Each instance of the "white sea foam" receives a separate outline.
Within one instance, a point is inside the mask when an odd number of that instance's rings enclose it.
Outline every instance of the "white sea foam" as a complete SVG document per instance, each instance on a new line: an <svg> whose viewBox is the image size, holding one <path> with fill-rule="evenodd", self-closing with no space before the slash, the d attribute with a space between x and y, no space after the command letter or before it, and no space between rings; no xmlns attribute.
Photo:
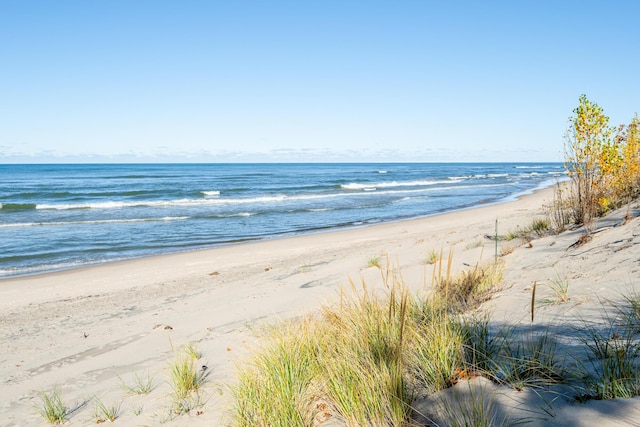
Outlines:
<svg viewBox="0 0 640 427"><path fill-rule="evenodd" d="M133 207L154 207L158 208L185 207L195 207L262 204L282 203L300 201L319 200L356 197L369 197L373 195L391 195L412 194L460 188L481 187L476 185L433 187L434 184L454 184L464 180L451 180L399 182L375 184L375 188L370 184L349 184L342 186L345 188L361 190L361 192L348 192L321 194L306 194L290 196L282 195L245 198L233 198L229 199L221 198L184 199L126 202L108 202L77 204L61 204L57 205L49 204L38 205L37 209L53 209L57 210L74 209L113 209ZM119 222L136 220L101 220ZM417 187L423 187L408 189L403 187ZM388 189L380 191L380 187Z"/></svg>
<svg viewBox="0 0 640 427"><path fill-rule="evenodd" d="M253 204L265 204L292 201L312 200L348 197L356 197L362 193L331 193L327 194L307 194L292 196L279 195L275 196L268 196L249 198L242 198L226 199L222 198L186 199L180 199L156 201L114 202L87 203L85 204L46 204L38 205L37 209L65 210L78 209L115 209L133 207L187 207L210 206ZM396 192L405 192L409 190L395 190L397 191L379 192L375 194L392 194Z"/></svg>
<svg viewBox="0 0 640 427"><path fill-rule="evenodd" d="M376 183L350 183L341 185L341 188L348 190L364 190L372 188L383 188L406 187L411 187L430 186L440 184L445 184L459 182L463 179L448 179L446 180L420 180L400 182L396 181Z"/></svg>
<svg viewBox="0 0 640 427"><path fill-rule="evenodd" d="M118 223L128 223L151 222L158 222L184 220L191 219L187 216L183 216L179 217L146 218L132 219L121 219L99 220L73 221L30 222L26 223L0 224L0 228L19 228L39 226L56 226L79 225L86 225Z"/></svg>
<svg viewBox="0 0 640 427"><path fill-rule="evenodd" d="M220 191L217 191L214 190L210 191L202 191L201 193L206 197L219 197L220 195Z"/></svg>

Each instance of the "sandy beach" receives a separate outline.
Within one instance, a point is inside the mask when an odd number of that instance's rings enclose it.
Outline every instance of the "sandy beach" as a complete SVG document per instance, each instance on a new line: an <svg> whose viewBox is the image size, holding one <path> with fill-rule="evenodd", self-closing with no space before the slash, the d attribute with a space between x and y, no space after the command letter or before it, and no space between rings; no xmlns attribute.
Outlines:
<svg viewBox="0 0 640 427"><path fill-rule="evenodd" d="M341 286L363 279L371 286L380 286L380 270L371 264L392 262L400 268L406 282L412 289L430 288L433 266L428 264L429 252L453 250L453 274L494 257L495 246L487 236L495 235L496 219L500 235L527 227L535 218L544 218L554 190L547 188L513 201L412 220L128 261L0 281L0 381L0 425L40 425L45 423L33 407L39 404L38 393L58 387L71 412L68 425L93 425L94 400L121 405L116 425L230 425L227 414L235 366L257 341L261 325L303 315L337 299ZM559 275L570 282L569 300L561 304L542 304L537 308L535 324L553 327L570 338L571 328L598 311L603 299L619 299L637 284L640 267L640 221L637 217L622 226L624 212L614 213L600 222L591 242L572 248L581 235L580 229L533 240L529 246L517 241L498 241L505 269L501 291L482 307L492 313L492 320L530 326L532 284L544 285ZM535 414L531 425L640 425L640 402L637 398L587 402L579 405L563 395L543 401L531 391L514 391L488 383L507 412ZM167 366L177 348L191 343L203 354L200 362L209 373L205 387L206 401L197 413L168 419ZM122 388L138 374L153 377L154 388L148 395L132 396ZM545 297L545 286L539 286L540 299Z"/></svg>

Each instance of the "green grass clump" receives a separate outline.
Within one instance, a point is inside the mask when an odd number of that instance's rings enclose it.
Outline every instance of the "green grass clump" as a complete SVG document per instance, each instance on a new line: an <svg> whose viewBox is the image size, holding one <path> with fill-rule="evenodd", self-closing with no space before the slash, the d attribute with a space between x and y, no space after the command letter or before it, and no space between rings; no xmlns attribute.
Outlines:
<svg viewBox="0 0 640 427"><path fill-rule="evenodd" d="M582 383L580 399L603 399L628 398L640 395L640 365L638 361L640 350L636 337L637 330L632 324L625 322L625 318L611 317L605 308L603 312L604 326L585 321L583 326L578 332L580 338L586 347L589 358L586 363L577 362L580 368L579 379ZM623 310L622 314L627 314L626 321L631 314ZM633 309L630 305L627 309Z"/></svg>
<svg viewBox="0 0 640 427"><path fill-rule="evenodd" d="M134 373L131 384L124 383L126 382L120 378L122 388L129 394L136 395L146 395L150 393L155 387L154 381L153 377L149 374L142 376L138 373Z"/></svg>
<svg viewBox="0 0 640 427"><path fill-rule="evenodd" d="M542 237L547 234L551 227L549 220L545 219L534 219L529 226L528 230L533 233L538 237Z"/></svg>
<svg viewBox="0 0 640 427"><path fill-rule="evenodd" d="M526 334L522 337L515 335L508 335L504 341L502 351L498 353L489 372L500 382L508 385L517 390L521 390L525 387L543 387L564 381L564 375L561 362L557 354L555 341L549 331L545 331L538 334Z"/></svg>
<svg viewBox="0 0 640 427"><path fill-rule="evenodd" d="M60 392L56 387L50 393L42 392L39 395L41 402L40 406L36 406L36 410L49 424L63 424L67 421L68 409L63 403Z"/></svg>
<svg viewBox="0 0 640 427"><path fill-rule="evenodd" d="M359 292L352 282L353 295L342 298L340 308L325 308L322 321L328 328L324 335L329 345L323 352L321 356L328 380L328 385L325 392L335 408L338 416L347 421L347 425L400 425L408 419L412 396L405 378L405 363L407 348L407 330L409 297L405 287L400 285L399 279L390 269L382 276L388 286L388 293L383 299L363 285Z"/></svg>
<svg viewBox="0 0 640 427"><path fill-rule="evenodd" d="M623 303L618 306L618 311L628 328L636 333L640 332L640 293L633 289L622 294Z"/></svg>
<svg viewBox="0 0 640 427"><path fill-rule="evenodd" d="M197 361L200 357L200 352L192 345L190 344L177 351L174 359L170 363L168 369L169 370L168 377L172 390L171 396L172 402L169 417L190 413L191 410L203 406L204 402L203 398L199 393L206 380L208 372L197 368Z"/></svg>
<svg viewBox="0 0 640 427"><path fill-rule="evenodd" d="M374 267L381 268L381 264L380 257L376 256L373 256L369 258L367 262L367 267Z"/></svg>
<svg viewBox="0 0 640 427"><path fill-rule="evenodd" d="M511 335L512 328L503 328L496 333L491 333L489 325L490 319L488 315L481 318L475 316L462 320L461 325L463 334L464 360L464 366L468 369L480 373L489 373L493 372L500 355L504 350L505 338Z"/></svg>
<svg viewBox="0 0 640 427"><path fill-rule="evenodd" d="M174 394L179 398L183 398L188 397L191 393L199 390L205 379L204 374L198 371L194 360L191 355L179 353L170 364L169 369L169 378Z"/></svg>
<svg viewBox="0 0 640 427"><path fill-rule="evenodd" d="M456 374L465 366L464 355L464 348L465 332L462 325L437 299L431 299L421 309L421 319L416 319L417 321L413 329L411 360L412 370L424 389L429 392L436 392L449 387L454 384L457 379Z"/></svg>
<svg viewBox="0 0 640 427"><path fill-rule="evenodd" d="M452 398L441 402L440 406L444 425L451 427L503 427L511 426L518 423L508 417L500 415L498 407L494 405L494 399L483 387L473 387L469 384L468 392L462 393L454 390Z"/></svg>
<svg viewBox="0 0 640 427"><path fill-rule="evenodd" d="M456 277L451 278L448 272L446 277L436 280L436 294L445 301L442 302L451 309L457 312L464 312L474 308L486 301L495 290L498 284L502 279L502 269L501 265L492 263L481 266L462 272Z"/></svg>
<svg viewBox="0 0 640 427"><path fill-rule="evenodd" d="M517 390L521 390L525 387L543 387L564 381L566 375L562 368L563 361L558 355L556 342L552 333L548 330L535 333L518 331L513 327L503 326L493 333L489 330L489 317L483 319L473 318L464 322L464 331L465 365L474 372L491 379L497 383L507 385Z"/></svg>
<svg viewBox="0 0 640 427"><path fill-rule="evenodd" d="M314 383L318 377L319 367L317 356L317 347L320 337L316 336L313 323L306 321L284 325L270 330L265 345L238 374L238 383L232 390L234 401L233 416L234 420L233 425L246 426L266 425L276 427L311 425L317 411L314 405Z"/></svg>
<svg viewBox="0 0 640 427"><path fill-rule="evenodd" d="M116 404L108 405L97 399L94 402L94 406L93 417L97 424L99 424L108 421L113 422L120 416L121 408L121 403Z"/></svg>
<svg viewBox="0 0 640 427"><path fill-rule="evenodd" d="M426 258L425 264L429 265L433 265L434 264L440 260L441 255L440 251L438 251L434 249L433 249L428 252L427 260Z"/></svg>
<svg viewBox="0 0 640 427"><path fill-rule="evenodd" d="M570 300L569 294L569 290L570 282L566 277L562 277L557 273L555 278L549 280L547 286L550 291L550 295L540 302L544 305L564 304Z"/></svg>

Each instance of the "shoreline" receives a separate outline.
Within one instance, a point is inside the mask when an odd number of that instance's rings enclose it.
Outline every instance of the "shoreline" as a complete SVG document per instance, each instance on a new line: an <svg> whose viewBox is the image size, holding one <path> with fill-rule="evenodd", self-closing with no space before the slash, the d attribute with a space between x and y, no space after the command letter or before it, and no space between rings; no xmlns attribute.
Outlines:
<svg viewBox="0 0 640 427"><path fill-rule="evenodd" d="M186 254L257 243L315 235L319 234L340 232L363 228L376 227L382 225L400 223L410 221L416 221L442 215L493 206L516 201L524 197L530 196L553 187L556 182L563 182L556 179L551 179L540 183L537 187L494 200L448 210L418 216L406 217L400 217L388 220L381 220L374 222L324 227L298 232L289 232L263 237L248 238L238 242L212 244L211 246L177 251L173 251L105 261L75 266L55 268L54 269L0 276L0 287L4 282L41 276L99 267L114 264L128 263L151 258Z"/></svg>

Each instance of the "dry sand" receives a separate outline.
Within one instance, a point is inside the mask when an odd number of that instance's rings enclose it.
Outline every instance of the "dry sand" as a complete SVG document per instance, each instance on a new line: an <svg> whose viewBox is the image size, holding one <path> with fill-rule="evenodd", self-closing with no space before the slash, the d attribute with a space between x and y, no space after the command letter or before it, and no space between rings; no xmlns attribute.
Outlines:
<svg viewBox="0 0 640 427"><path fill-rule="evenodd" d="M500 235L518 230L545 216L544 205L552 199L552 188L509 202L413 220L129 261L21 278L0 280L0 425L44 425L34 408L39 402L37 393L58 387L67 406L74 409L67 425L94 425L94 399L110 405L121 401L117 425L230 425L225 414L230 401L228 385L233 383L234 363L243 358L256 340L260 325L305 314L337 298L341 286L363 277L371 287L380 283L378 268L368 265L373 258L398 264L407 283L413 288L430 287L433 266L426 265L430 252L453 249L454 273L494 257L494 243L485 236L494 234L497 218ZM531 327L530 312L531 285L537 281L540 301L548 294L543 285L560 276L570 282L568 303L538 305L534 324L538 327L549 325L568 339L563 351L571 352L572 327L600 310L602 298L621 299L621 293L638 286L640 263L640 218L621 226L623 212L602 220L591 242L577 248L569 248L580 237L580 230L534 240L531 248L512 241L499 241L506 269L503 289L484 307L492 312L494 321ZM504 412L531 418L533 425L640 425L640 399L593 401L580 405L563 396L541 398L531 391L518 392L476 380L489 390ZM206 401L200 411L167 421L170 403L167 366L177 348L191 342L202 352L201 364L207 367ZM149 395L127 396L120 382L133 383L133 375L152 375L156 387ZM468 387L464 381L456 389Z"/></svg>

